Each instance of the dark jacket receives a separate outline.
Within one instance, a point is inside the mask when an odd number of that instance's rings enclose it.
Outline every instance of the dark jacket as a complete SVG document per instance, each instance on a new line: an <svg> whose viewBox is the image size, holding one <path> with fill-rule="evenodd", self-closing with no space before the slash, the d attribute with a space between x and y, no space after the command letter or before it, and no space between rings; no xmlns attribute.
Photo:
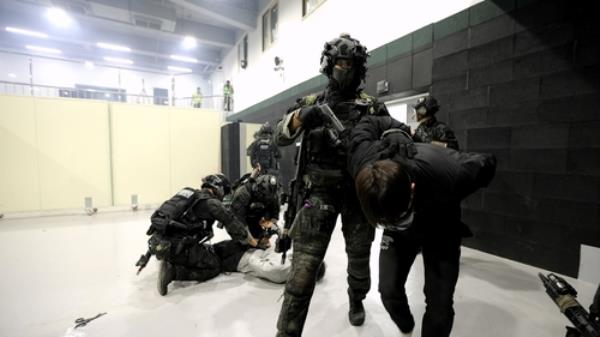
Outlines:
<svg viewBox="0 0 600 337"><path fill-rule="evenodd" d="M388 117L366 116L358 124L351 134L350 139L349 168L354 177L366 165L378 160L391 159L404 165L416 186L414 204L415 214L415 223L421 223L427 225L443 222L461 225L460 202L469 195L479 189L488 185L495 174L496 160L494 155L461 152L431 144L415 143L416 154L407 154L406 149L399 145L412 143L409 135L404 135L405 143L401 139L391 146L382 135L391 128L403 128L403 124ZM395 148L391 152L390 147Z"/></svg>

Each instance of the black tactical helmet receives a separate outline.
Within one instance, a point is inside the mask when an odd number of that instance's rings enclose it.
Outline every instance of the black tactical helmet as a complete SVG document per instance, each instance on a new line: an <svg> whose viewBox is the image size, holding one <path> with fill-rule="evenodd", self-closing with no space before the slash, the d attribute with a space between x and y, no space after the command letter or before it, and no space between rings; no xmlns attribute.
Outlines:
<svg viewBox="0 0 600 337"><path fill-rule="evenodd" d="M418 113L419 108L424 107L425 109L425 115L432 115L436 113L439 109L439 105L436 99L432 96L426 96L424 97L420 97L417 101L417 102L413 107L417 113Z"/></svg>
<svg viewBox="0 0 600 337"><path fill-rule="evenodd" d="M357 69L358 80L363 81L366 75L366 64L368 55L366 47L360 44L359 40L353 39L348 33L342 33L339 37L330 41L325 43L321 58L321 65L320 72L331 78L334 66L338 59L347 59L353 61L353 66Z"/></svg>
<svg viewBox="0 0 600 337"><path fill-rule="evenodd" d="M221 201L225 195L231 193L231 186L229 181L225 175L221 173L209 175L202 179L202 188L212 188L216 191L216 195Z"/></svg>
<svg viewBox="0 0 600 337"><path fill-rule="evenodd" d="M253 186L253 192L257 194L257 197L265 201L270 198L277 198L278 186L279 183L277 177L274 175L267 174L263 174L256 178L256 182Z"/></svg>
<svg viewBox="0 0 600 337"><path fill-rule="evenodd" d="M265 122L261 127L258 132L258 136L259 135L273 134L273 129L270 124L269 122Z"/></svg>

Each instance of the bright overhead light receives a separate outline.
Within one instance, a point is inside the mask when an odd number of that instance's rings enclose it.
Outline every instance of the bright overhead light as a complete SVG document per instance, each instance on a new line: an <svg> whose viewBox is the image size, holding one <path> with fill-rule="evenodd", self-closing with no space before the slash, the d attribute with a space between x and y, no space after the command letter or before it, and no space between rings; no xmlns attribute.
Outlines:
<svg viewBox="0 0 600 337"><path fill-rule="evenodd" d="M175 72L192 72L193 70L189 68L173 66L168 66L168 69Z"/></svg>
<svg viewBox="0 0 600 337"><path fill-rule="evenodd" d="M12 78L16 78L17 77L16 74L12 73L9 73L8 76Z"/></svg>
<svg viewBox="0 0 600 337"><path fill-rule="evenodd" d="M85 61L84 63L85 67L89 69L93 69L94 67L94 63L90 61Z"/></svg>
<svg viewBox="0 0 600 337"><path fill-rule="evenodd" d="M198 61L196 58L184 56L178 55L170 55L170 57L171 59L185 62L194 63L198 63Z"/></svg>
<svg viewBox="0 0 600 337"><path fill-rule="evenodd" d="M25 47L30 50L53 54L61 54L62 52L61 50L52 48L43 47L31 45L26 45Z"/></svg>
<svg viewBox="0 0 600 337"><path fill-rule="evenodd" d="M191 36L187 36L183 39L182 44L185 50L186 49L191 49L196 48L197 44L197 42L195 38Z"/></svg>
<svg viewBox="0 0 600 337"><path fill-rule="evenodd" d="M99 47L105 49L113 50L116 51L131 52L131 50L129 47L125 46L118 45L102 42L98 42L97 45Z"/></svg>
<svg viewBox="0 0 600 337"><path fill-rule="evenodd" d="M6 31L19 34L36 37L43 38L47 38L48 36L47 34L39 32L24 29L13 27L6 27Z"/></svg>
<svg viewBox="0 0 600 337"><path fill-rule="evenodd" d="M66 11L61 8L54 7L47 9L46 16L50 22L56 26L63 28L70 26L73 21Z"/></svg>
<svg viewBox="0 0 600 337"><path fill-rule="evenodd" d="M111 62L125 64L129 64L130 66L134 62L128 59L119 58L113 57L104 57L104 60Z"/></svg>

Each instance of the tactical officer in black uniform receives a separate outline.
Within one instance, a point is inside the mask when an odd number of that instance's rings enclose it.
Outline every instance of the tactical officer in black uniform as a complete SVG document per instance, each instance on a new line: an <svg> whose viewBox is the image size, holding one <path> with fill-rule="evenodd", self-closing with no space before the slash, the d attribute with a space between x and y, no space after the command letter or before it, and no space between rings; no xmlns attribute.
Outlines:
<svg viewBox="0 0 600 337"><path fill-rule="evenodd" d="M413 138L415 142L426 143L431 143L454 149L459 151L458 142L453 132L448 125L436 119L435 114L439 109L440 106L435 98L431 96L420 97L417 102L413 107L416 113L417 121L420 123L414 133Z"/></svg>
<svg viewBox="0 0 600 337"><path fill-rule="evenodd" d="M288 110L288 114L276 125L275 140L279 146L291 145L302 134L301 152L306 151L305 161L298 168L302 179L301 198L304 206L298 211L290 231L290 237L294 239L293 249L292 272L286 286L283 303L277 326L279 336L301 336L314 288L317 271L327 249L339 213L342 217L342 228L348 257L347 276L350 306L349 317L351 325L362 325L366 316L362 302L370 288L370 272L369 263L371 243L374 237L374 229L369 225L361 211L354 189L354 183L346 168L346 142L348 133L363 114L388 114L385 105L362 92L361 86L366 74L367 50L359 41L344 33L338 38L326 43L321 58L321 71L329 80L327 87L321 94L298 99L296 104ZM327 104L347 129L337 137L326 124L320 104Z"/></svg>
<svg viewBox="0 0 600 337"><path fill-rule="evenodd" d="M255 140L251 143L247 149L247 154L250 158L251 164L253 168L261 167L260 168L261 173L273 174L277 175L279 169L279 165L278 161L281 156L278 147L272 140L273 130L268 121L257 131L257 132L254 136Z"/></svg>
<svg viewBox="0 0 600 337"><path fill-rule="evenodd" d="M256 242L242 223L234 217L232 213L224 208L221 202L230 187L227 179L223 174L205 176L200 190L187 187L178 192L175 196L163 203L151 216L151 225L147 232L151 237L149 241L149 251L161 261L158 280L158 290L161 295L166 295L168 284L173 280L188 280L205 281L218 275L222 270L220 258L215 253L210 245L203 243L213 236L212 227L214 221L218 220L224 225L229 235L241 244L256 246Z"/></svg>

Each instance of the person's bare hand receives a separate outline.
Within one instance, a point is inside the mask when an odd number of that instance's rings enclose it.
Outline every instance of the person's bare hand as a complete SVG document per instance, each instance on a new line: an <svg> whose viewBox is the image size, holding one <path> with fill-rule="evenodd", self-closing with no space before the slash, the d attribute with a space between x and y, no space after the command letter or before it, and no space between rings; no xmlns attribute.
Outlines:
<svg viewBox="0 0 600 337"><path fill-rule="evenodd" d="M247 240L249 241L248 242L249 246L253 247L257 247L258 243L258 241L256 239L252 238Z"/></svg>

